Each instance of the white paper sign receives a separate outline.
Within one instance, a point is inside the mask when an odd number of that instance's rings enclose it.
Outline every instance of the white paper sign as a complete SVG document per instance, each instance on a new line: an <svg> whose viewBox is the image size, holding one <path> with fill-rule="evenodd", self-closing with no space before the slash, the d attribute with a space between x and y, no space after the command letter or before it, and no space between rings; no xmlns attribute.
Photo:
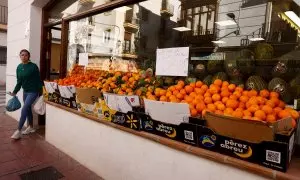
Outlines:
<svg viewBox="0 0 300 180"><path fill-rule="evenodd" d="M165 76L188 76L189 53L189 47L184 47L180 48L173 48L161 49L157 49L156 66L156 75Z"/></svg>
<svg viewBox="0 0 300 180"><path fill-rule="evenodd" d="M190 117L190 114L189 105L185 103L176 103L162 102L144 99L145 107L145 112L154 120L155 120L167 123L172 124L178 125L186 120Z"/></svg>
<svg viewBox="0 0 300 180"><path fill-rule="evenodd" d="M71 85L72 86L58 86L58 88L60 92L61 97L68 98L69 98L73 97L76 92L76 90L75 86Z"/></svg>
<svg viewBox="0 0 300 180"><path fill-rule="evenodd" d="M79 63L78 64L83 66L87 66L89 61L88 53L79 53Z"/></svg>
<svg viewBox="0 0 300 180"><path fill-rule="evenodd" d="M103 94L104 98L104 99L107 105L110 109L118 111L124 113L128 113L126 112L132 111L132 107L139 106L140 106L139 96L128 96L118 95L106 93Z"/></svg>

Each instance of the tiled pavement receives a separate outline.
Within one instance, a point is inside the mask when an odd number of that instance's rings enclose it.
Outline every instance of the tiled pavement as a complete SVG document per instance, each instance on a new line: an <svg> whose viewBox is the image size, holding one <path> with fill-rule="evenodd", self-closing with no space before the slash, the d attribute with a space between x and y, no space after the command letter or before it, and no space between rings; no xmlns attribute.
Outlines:
<svg viewBox="0 0 300 180"><path fill-rule="evenodd" d="M33 170L38 170L50 166L54 167L65 176L63 179L68 180L102 180L102 179L82 165L77 162L67 155L60 151L50 144L46 142L43 138L37 134L33 134L29 136L24 137L20 140L16 141L11 140L10 137L17 126L17 122L2 113L0 115L0 180L20 180L19 175Z"/></svg>

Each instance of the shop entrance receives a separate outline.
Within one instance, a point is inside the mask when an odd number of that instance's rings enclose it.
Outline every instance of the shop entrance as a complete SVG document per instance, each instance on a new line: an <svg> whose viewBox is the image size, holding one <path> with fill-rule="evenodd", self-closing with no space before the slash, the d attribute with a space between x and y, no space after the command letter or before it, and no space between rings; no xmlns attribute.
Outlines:
<svg viewBox="0 0 300 180"><path fill-rule="evenodd" d="M41 58L45 59L44 62L44 69L41 69L42 79L43 80L53 80L58 78L60 74L60 64L61 44L61 24L56 25L52 26L46 28L46 35L47 37L45 42L44 40L45 49L45 53L43 57ZM39 134L43 136L45 135L45 126L46 122L45 120L45 116L39 116L38 120L38 124L40 129Z"/></svg>

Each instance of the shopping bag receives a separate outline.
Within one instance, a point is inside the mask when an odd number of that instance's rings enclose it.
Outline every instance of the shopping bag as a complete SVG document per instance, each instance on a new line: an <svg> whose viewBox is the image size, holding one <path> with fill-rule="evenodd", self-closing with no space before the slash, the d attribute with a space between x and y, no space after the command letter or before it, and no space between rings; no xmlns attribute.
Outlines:
<svg viewBox="0 0 300 180"><path fill-rule="evenodd" d="M36 101L34 105L33 104L33 109L36 113L40 115L44 115L46 111L46 105L44 101L44 97L42 96L40 96Z"/></svg>
<svg viewBox="0 0 300 180"><path fill-rule="evenodd" d="M8 112L12 112L17 110L21 108L21 104L18 98L16 97L18 96L13 96L8 102L6 108L6 109Z"/></svg>

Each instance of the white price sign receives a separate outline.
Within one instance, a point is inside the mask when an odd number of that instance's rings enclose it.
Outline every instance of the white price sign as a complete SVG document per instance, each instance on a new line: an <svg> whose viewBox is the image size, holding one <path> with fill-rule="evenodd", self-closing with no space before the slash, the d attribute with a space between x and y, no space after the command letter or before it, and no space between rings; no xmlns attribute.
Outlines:
<svg viewBox="0 0 300 180"><path fill-rule="evenodd" d="M173 48L161 49L157 49L156 66L156 75L165 76L188 76L189 55L189 47L183 47L179 48Z"/></svg>

